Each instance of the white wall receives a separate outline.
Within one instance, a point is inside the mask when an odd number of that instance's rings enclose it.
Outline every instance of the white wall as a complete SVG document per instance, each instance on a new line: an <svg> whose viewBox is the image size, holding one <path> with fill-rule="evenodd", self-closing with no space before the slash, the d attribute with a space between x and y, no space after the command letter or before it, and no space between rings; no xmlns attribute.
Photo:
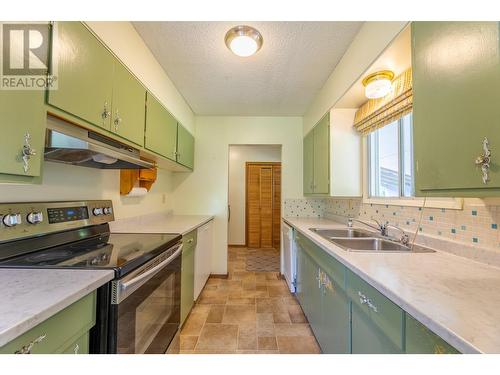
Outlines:
<svg viewBox="0 0 500 375"><path fill-rule="evenodd" d="M173 183L174 191L172 200L174 211L180 214L210 214L215 215L214 229L214 248L212 268L213 273L223 274L227 273L227 224L229 145L246 144L261 144L282 145L282 198L302 198L302 117L196 117L195 169L193 173L183 173L174 174Z"/></svg>
<svg viewBox="0 0 500 375"><path fill-rule="evenodd" d="M305 135L335 104L362 75L388 46L393 39L404 29L408 22L365 22L339 63L331 74L321 90L312 102L304 116L304 127L303 131Z"/></svg>
<svg viewBox="0 0 500 375"><path fill-rule="evenodd" d="M24 186L20 185L0 185L0 202L42 201L88 199L112 199L115 207L115 217L120 218L166 210L171 208L172 173L167 171L159 171L157 182L153 186L147 196L140 198L124 198L119 195L119 171L106 171L44 162L43 185ZM130 22L87 22L87 24L96 34L165 105L179 121L194 134L194 115L190 108L137 33Z"/></svg>
<svg viewBox="0 0 500 375"><path fill-rule="evenodd" d="M115 54L165 106L179 122L180 122L193 134L195 133L193 112L188 104L184 99L146 45L130 22L115 22L107 21L91 22L87 21L86 24Z"/></svg>
<svg viewBox="0 0 500 375"><path fill-rule="evenodd" d="M230 219L228 229L228 243L232 245L245 245L246 200L246 162L281 162L281 146L265 145L234 145L229 147L229 194L228 198L231 209Z"/></svg>

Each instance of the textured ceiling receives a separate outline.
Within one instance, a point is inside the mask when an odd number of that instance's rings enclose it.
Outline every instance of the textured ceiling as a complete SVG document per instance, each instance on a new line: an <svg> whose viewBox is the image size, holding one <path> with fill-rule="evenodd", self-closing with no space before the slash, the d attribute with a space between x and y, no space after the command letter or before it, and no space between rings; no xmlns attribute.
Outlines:
<svg viewBox="0 0 500 375"><path fill-rule="evenodd" d="M360 22L135 22L134 26L154 55L193 110L197 115L229 115L282 116L303 115L309 105L341 58L361 26ZM226 47L224 41L225 33L233 26L239 24L248 24L258 29L264 37L263 48L254 56L243 58L233 55Z"/></svg>

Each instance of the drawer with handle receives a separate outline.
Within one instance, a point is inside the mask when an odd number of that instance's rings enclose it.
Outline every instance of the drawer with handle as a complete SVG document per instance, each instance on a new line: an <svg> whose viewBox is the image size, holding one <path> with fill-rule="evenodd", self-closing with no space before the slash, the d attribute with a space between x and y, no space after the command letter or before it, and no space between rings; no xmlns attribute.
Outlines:
<svg viewBox="0 0 500 375"><path fill-rule="evenodd" d="M387 338L399 349L403 349L403 337L404 311L390 300L351 271L347 270L347 291L352 303L357 305L369 318L370 321L380 329Z"/></svg>
<svg viewBox="0 0 500 375"><path fill-rule="evenodd" d="M65 352L75 341L85 335L95 325L96 307L96 292L94 291L41 323L35 327L0 348L0 354L53 354ZM87 343L87 350L88 352L88 341Z"/></svg>

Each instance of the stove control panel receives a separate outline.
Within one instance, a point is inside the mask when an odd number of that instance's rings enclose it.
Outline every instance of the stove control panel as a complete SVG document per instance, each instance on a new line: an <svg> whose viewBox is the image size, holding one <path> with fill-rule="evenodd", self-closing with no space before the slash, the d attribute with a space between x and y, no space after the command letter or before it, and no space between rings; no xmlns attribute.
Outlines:
<svg viewBox="0 0 500 375"><path fill-rule="evenodd" d="M0 204L0 243L23 238L87 226L107 223L114 220L112 202L108 200L102 200L98 201L51 202L21 203L14 203Z"/></svg>

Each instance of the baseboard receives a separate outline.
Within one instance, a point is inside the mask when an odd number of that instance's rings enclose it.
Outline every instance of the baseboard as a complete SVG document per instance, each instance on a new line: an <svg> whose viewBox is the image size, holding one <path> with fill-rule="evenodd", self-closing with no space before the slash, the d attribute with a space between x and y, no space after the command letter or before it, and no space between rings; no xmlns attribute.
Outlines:
<svg viewBox="0 0 500 375"><path fill-rule="evenodd" d="M214 273L210 274L211 279L212 278L227 279L229 275L228 273L224 274L212 274Z"/></svg>

